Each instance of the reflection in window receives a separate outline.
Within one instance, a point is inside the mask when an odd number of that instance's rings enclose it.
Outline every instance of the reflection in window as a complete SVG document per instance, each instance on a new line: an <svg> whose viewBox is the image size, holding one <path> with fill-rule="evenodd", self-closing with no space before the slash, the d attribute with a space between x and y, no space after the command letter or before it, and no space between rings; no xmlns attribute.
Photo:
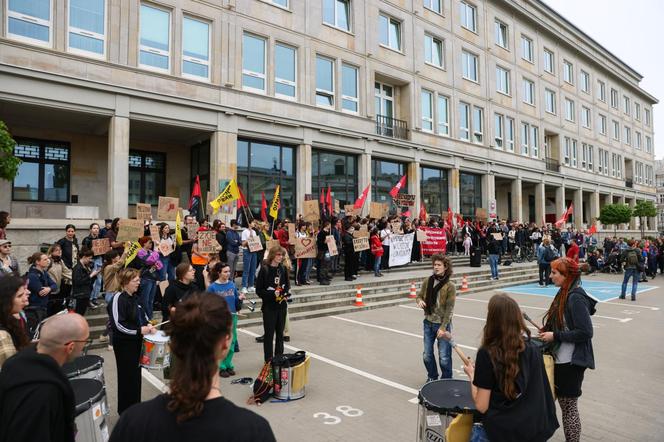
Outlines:
<svg viewBox="0 0 664 442"><path fill-rule="evenodd" d="M372 159L371 189L372 197L372 201L389 204L392 212L391 196L389 194L390 190L395 186L402 176L406 174L406 164L402 163L376 159ZM401 191L405 193L407 190L407 180Z"/></svg>
<svg viewBox="0 0 664 442"><path fill-rule="evenodd" d="M143 4L141 4L140 17L140 49L139 62L141 66L168 71L170 68L170 12Z"/></svg>
<svg viewBox="0 0 664 442"><path fill-rule="evenodd" d="M9 36L27 40L34 43L50 45L51 41L51 0L8 0L7 21L8 27L7 31Z"/></svg>
<svg viewBox="0 0 664 442"><path fill-rule="evenodd" d="M277 43L275 47L275 95L293 99L296 95L296 52L295 48Z"/></svg>
<svg viewBox="0 0 664 442"><path fill-rule="evenodd" d="M14 180L12 196L13 200L20 201L69 202L70 161L70 149L68 144L55 142L17 139L17 144L14 150L14 155L22 160L17 176Z"/></svg>
<svg viewBox="0 0 664 442"><path fill-rule="evenodd" d="M474 174L464 172L460 172L459 176L460 190L460 204L461 212L463 217L469 217L474 219L475 215L475 209L481 206L481 198L482 194L481 183L481 176Z"/></svg>
<svg viewBox="0 0 664 442"><path fill-rule="evenodd" d="M312 152L312 192L315 196L320 193L320 189L326 189L330 186L334 198L340 201L340 208L347 204L353 204L357 198L357 189L358 185L357 170L357 157L354 155L335 153L327 151L314 149Z"/></svg>
<svg viewBox="0 0 664 442"><path fill-rule="evenodd" d="M256 91L265 92L265 67L266 63L265 58L266 51L265 49L266 43L265 39L245 33L243 36L242 64L243 68L242 82L243 88Z"/></svg>
<svg viewBox="0 0 664 442"><path fill-rule="evenodd" d="M105 0L69 0L69 38L68 42L70 50L80 51L99 56L103 56L105 52Z"/></svg>
<svg viewBox="0 0 664 442"><path fill-rule="evenodd" d="M165 195L165 164L166 158L164 153L150 152L131 150L129 154L129 191L128 204L144 203L154 205L158 204L158 197Z"/></svg>
<svg viewBox="0 0 664 442"><path fill-rule="evenodd" d="M183 22L183 63L182 70L183 76L188 76L194 78L209 79L209 24L189 17L184 17Z"/></svg>
<svg viewBox="0 0 664 442"><path fill-rule="evenodd" d="M422 198L426 208L427 212L433 216L440 216L440 214L447 211L448 203L448 175L446 170L426 167L421 167L421 181L420 186Z"/></svg>

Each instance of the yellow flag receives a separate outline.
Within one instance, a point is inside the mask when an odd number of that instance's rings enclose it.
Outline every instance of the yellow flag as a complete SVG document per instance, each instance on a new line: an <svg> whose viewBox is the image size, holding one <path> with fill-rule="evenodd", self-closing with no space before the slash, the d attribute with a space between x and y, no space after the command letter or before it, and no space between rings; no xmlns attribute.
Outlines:
<svg viewBox="0 0 664 442"><path fill-rule="evenodd" d="M277 185L272 202L270 206L269 215L274 219L276 219L278 215L278 211L280 207L280 194L279 196L280 187L281 186Z"/></svg>
<svg viewBox="0 0 664 442"><path fill-rule="evenodd" d="M126 268L129 263L133 261L136 257L138 252L141 247L140 243L137 241L130 242L128 241L125 247L125 251L126 255L124 266Z"/></svg>
<svg viewBox="0 0 664 442"><path fill-rule="evenodd" d="M231 179L225 189L212 201L210 203L213 209L213 213L217 213L221 206L240 198L239 189L234 179Z"/></svg>
<svg viewBox="0 0 664 442"><path fill-rule="evenodd" d="M176 239L176 243L178 246L182 245L182 241L181 222L180 212L178 209L176 217L176 224L175 228L176 232L175 233Z"/></svg>

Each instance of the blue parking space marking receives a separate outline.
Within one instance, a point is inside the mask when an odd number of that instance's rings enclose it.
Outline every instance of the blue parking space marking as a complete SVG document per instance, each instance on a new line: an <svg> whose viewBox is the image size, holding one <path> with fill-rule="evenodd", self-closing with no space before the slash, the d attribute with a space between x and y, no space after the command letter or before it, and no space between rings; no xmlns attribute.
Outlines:
<svg viewBox="0 0 664 442"><path fill-rule="evenodd" d="M583 281L582 286L586 292L601 302L603 302L618 298L621 292L621 284L619 283L600 281ZM550 297L554 297L558 290L558 288L550 284L548 287L542 287L537 283L531 283L502 288L501 290L509 293L534 295ZM641 293L658 288L654 286L639 284L637 289L637 293ZM631 292L631 280L627 288L627 297Z"/></svg>

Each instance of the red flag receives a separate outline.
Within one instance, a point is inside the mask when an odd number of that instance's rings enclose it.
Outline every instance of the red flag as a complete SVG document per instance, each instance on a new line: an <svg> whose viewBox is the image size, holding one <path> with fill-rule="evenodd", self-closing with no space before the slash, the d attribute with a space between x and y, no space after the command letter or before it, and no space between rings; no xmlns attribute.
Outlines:
<svg viewBox="0 0 664 442"><path fill-rule="evenodd" d="M364 206L366 199L368 195L368 192L370 188L370 184L363 190L362 195L358 198L354 204L354 209L360 209Z"/></svg>
<svg viewBox="0 0 664 442"><path fill-rule="evenodd" d="M421 205L419 215L419 219L423 221L426 221L428 215L426 210L425 205L423 201L421 201Z"/></svg>
<svg viewBox="0 0 664 442"><path fill-rule="evenodd" d="M196 176L189 203L189 214L195 218L200 223L204 218L202 207L202 197L200 187L200 182L199 177L197 174Z"/></svg>
<svg viewBox="0 0 664 442"><path fill-rule="evenodd" d="M597 232L597 229L595 224L593 224L590 228L588 232L591 236Z"/></svg>
<svg viewBox="0 0 664 442"><path fill-rule="evenodd" d="M454 219L454 215L453 212L449 206L448 205L448 210L447 223L450 229L451 227L452 229Z"/></svg>
<svg viewBox="0 0 664 442"><path fill-rule="evenodd" d="M326 201L327 205L328 215L331 216L333 212L333 206L331 192L331 187L332 186L328 185L327 196Z"/></svg>
<svg viewBox="0 0 664 442"><path fill-rule="evenodd" d="M244 207L249 207L244 196L242 191L241 188L240 189L238 185L238 189L240 196L239 200L238 198L237 208L240 209Z"/></svg>
<svg viewBox="0 0 664 442"><path fill-rule="evenodd" d="M557 228L561 228L567 221L570 215L572 215L573 211L573 203L571 203L567 210L563 213L562 218L556 221L555 225Z"/></svg>
<svg viewBox="0 0 664 442"><path fill-rule="evenodd" d="M407 218L410 218L411 216L411 212L412 211L408 210L401 215Z"/></svg>
<svg viewBox="0 0 664 442"><path fill-rule="evenodd" d="M457 215L456 213L457 226L460 226L464 224L464 220L461 214L459 212Z"/></svg>
<svg viewBox="0 0 664 442"><path fill-rule="evenodd" d="M405 176L402 176L398 183L393 187L389 194L394 199L401 189L405 184L407 175L403 175Z"/></svg>
<svg viewBox="0 0 664 442"><path fill-rule="evenodd" d="M261 198L262 196L261 205L261 215L260 213L261 219L265 222L267 222L268 218L267 217L267 203L264 192L261 192Z"/></svg>

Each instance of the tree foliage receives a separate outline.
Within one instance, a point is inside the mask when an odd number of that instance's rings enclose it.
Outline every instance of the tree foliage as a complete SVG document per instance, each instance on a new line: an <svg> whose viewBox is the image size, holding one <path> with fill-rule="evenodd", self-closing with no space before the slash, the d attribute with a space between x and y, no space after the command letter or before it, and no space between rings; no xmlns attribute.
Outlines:
<svg viewBox="0 0 664 442"><path fill-rule="evenodd" d="M629 223L632 216L632 209L628 205L622 204L609 204L604 206L601 210L599 219L603 224L610 225L614 225L614 230L617 229L617 224Z"/></svg>
<svg viewBox="0 0 664 442"><path fill-rule="evenodd" d="M0 120L0 178L10 181L13 181L18 172L19 165L21 164L21 160L14 156L14 148L16 143L9 132L7 127L4 122Z"/></svg>
<svg viewBox="0 0 664 442"><path fill-rule="evenodd" d="M637 202L633 210L632 217L653 217L657 216L657 209L653 203L654 202L647 200L649 201L641 201Z"/></svg>

